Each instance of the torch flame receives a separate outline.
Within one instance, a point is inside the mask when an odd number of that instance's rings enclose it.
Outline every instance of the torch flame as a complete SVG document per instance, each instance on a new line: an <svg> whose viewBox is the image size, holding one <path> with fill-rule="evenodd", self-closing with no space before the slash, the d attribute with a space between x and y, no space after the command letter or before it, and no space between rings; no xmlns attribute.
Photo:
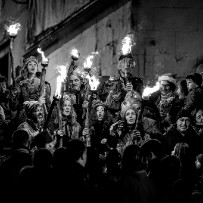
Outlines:
<svg viewBox="0 0 203 203"><path fill-rule="evenodd" d="M84 68L91 68L93 62L92 61L94 58L96 54L97 56L98 52L92 52L91 55L89 55L86 59L84 63Z"/></svg>
<svg viewBox="0 0 203 203"><path fill-rule="evenodd" d="M86 59L86 61L84 63L84 68L91 68L93 61L92 63L92 59L95 57L93 55L89 55Z"/></svg>
<svg viewBox="0 0 203 203"><path fill-rule="evenodd" d="M59 75L57 77L57 85L55 93L55 97L56 95L59 99L61 96L61 91L62 83L65 81L66 77L66 73L67 69L65 65L59 65L61 66L57 66L57 68Z"/></svg>
<svg viewBox="0 0 203 203"><path fill-rule="evenodd" d="M100 83L99 79L98 79L93 75L89 76L91 75L89 73L86 77L89 81L90 89L93 90L97 90L98 86Z"/></svg>
<svg viewBox="0 0 203 203"><path fill-rule="evenodd" d="M45 62L45 64L48 60L49 59L45 57L44 52L40 49L42 48L37 48L38 53L40 53L42 57L42 62Z"/></svg>
<svg viewBox="0 0 203 203"><path fill-rule="evenodd" d="M9 35L14 37L17 36L18 31L21 29L21 24L20 23L16 23L14 24L8 25L10 26L5 25L5 29L6 29Z"/></svg>
<svg viewBox="0 0 203 203"><path fill-rule="evenodd" d="M143 98L146 97L150 96L152 93L158 91L160 88L160 83L158 82L156 82L155 86L151 87L147 86L145 87L142 95Z"/></svg>
<svg viewBox="0 0 203 203"><path fill-rule="evenodd" d="M76 58L79 58L79 53L77 49L73 48L71 52L71 55Z"/></svg>
<svg viewBox="0 0 203 203"><path fill-rule="evenodd" d="M122 40L122 46L121 50L123 55L126 55L131 52L131 48L134 44L133 39L133 35L127 34L129 35L125 35L127 36Z"/></svg>

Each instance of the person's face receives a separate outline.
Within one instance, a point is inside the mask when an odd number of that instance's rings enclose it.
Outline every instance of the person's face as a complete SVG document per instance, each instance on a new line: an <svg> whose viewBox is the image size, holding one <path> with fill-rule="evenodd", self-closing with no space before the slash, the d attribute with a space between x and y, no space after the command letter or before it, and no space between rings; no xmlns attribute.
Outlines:
<svg viewBox="0 0 203 203"><path fill-rule="evenodd" d="M189 128L191 123L190 118L186 117L182 117L178 119L176 123L177 125L177 130L182 133L185 133Z"/></svg>
<svg viewBox="0 0 203 203"><path fill-rule="evenodd" d="M76 75L71 75L70 78L70 85L72 90L80 91L81 83L80 78Z"/></svg>
<svg viewBox="0 0 203 203"><path fill-rule="evenodd" d="M188 91L189 90L193 89L198 86L197 85L192 79L186 79Z"/></svg>
<svg viewBox="0 0 203 203"><path fill-rule="evenodd" d="M104 107L102 106L98 106L96 109L96 114L99 121L103 120L104 116Z"/></svg>
<svg viewBox="0 0 203 203"><path fill-rule="evenodd" d="M62 110L62 114L65 116L69 116L71 113L71 102L68 100L67 100L63 103Z"/></svg>
<svg viewBox="0 0 203 203"><path fill-rule="evenodd" d="M136 114L134 110L132 109L130 109L126 111L125 116L127 123L128 124L133 125L131 124L135 124L136 118Z"/></svg>
<svg viewBox="0 0 203 203"><path fill-rule="evenodd" d="M163 94L167 94L171 92L172 90L171 91L171 86L169 82L167 81L161 81L160 84L160 90L162 93Z"/></svg>
<svg viewBox="0 0 203 203"><path fill-rule="evenodd" d="M34 122L38 122L39 123L43 122L44 118L44 114L43 107L41 106L37 106L37 107L33 113L34 117L33 120L34 118Z"/></svg>
<svg viewBox="0 0 203 203"><path fill-rule="evenodd" d="M201 109L199 110L198 110L195 116L195 120L197 125L203 125L203 110Z"/></svg>
<svg viewBox="0 0 203 203"><path fill-rule="evenodd" d="M31 74L36 74L38 66L38 64L36 62L32 61L30 61L27 65L28 73Z"/></svg>
<svg viewBox="0 0 203 203"><path fill-rule="evenodd" d="M0 92L5 93L7 89L6 82L1 82L0 85Z"/></svg>
<svg viewBox="0 0 203 203"><path fill-rule="evenodd" d="M124 58L120 61L119 62L120 72L122 76L122 77L126 77L127 75L125 74L131 73L133 68L133 60L129 58Z"/></svg>

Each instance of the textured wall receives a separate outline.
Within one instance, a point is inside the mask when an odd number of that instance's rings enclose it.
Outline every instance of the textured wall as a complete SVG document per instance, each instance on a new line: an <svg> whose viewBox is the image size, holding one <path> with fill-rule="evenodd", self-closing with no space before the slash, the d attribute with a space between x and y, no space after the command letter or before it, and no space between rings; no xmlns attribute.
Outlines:
<svg viewBox="0 0 203 203"><path fill-rule="evenodd" d="M85 30L81 29L81 33L76 37L58 49L54 51L48 56L50 61L49 66L47 69L47 80L51 83L52 89L52 95L54 94L56 87L56 76L57 72L56 69L57 65L70 64L71 58L70 52L73 48L77 48L80 53L79 65L83 66L84 61L91 52L98 51L99 55L96 57L95 66L101 68L102 75L117 75L117 63L119 54L119 50L121 46L121 41L126 34L130 31L130 22L131 6L130 2L124 6L116 10L116 11L105 17L101 20L95 19L95 24L89 28Z"/></svg>
<svg viewBox="0 0 203 203"><path fill-rule="evenodd" d="M166 72L171 72L177 75L178 78L183 78L189 73L195 71L197 66L203 62L203 0L133 0L126 3L123 7L119 7L110 14L101 18L92 19L96 22L85 30L84 27L78 27L79 33L75 38L68 42L64 42L61 46L55 46L58 48L52 48L53 51L48 55L50 62L47 72L46 80L52 84L52 95L54 94L56 86L56 69L57 65L66 64L70 64L70 52L73 47L77 48L81 54L80 65L83 65L84 59L93 51L97 50L100 54L97 62L102 71L102 75L116 75L118 71L116 67L122 40L125 35L131 31L135 32L136 41L136 45L133 49L133 54L137 64L133 74L143 77L146 83L156 78L156 76ZM1 12L2 20L13 16L23 24L23 28L15 40L14 48L15 60L15 65L22 64L22 56L26 50L25 38L26 14L25 5L16 5L11 0L7 0ZM0 39L2 35L2 30L1 28Z"/></svg>
<svg viewBox="0 0 203 203"><path fill-rule="evenodd" d="M133 28L136 33L138 41L136 46L133 51L134 54L138 60L139 68L138 66L139 74L147 81L161 74L167 72L171 72L177 75L178 78L183 78L189 73L195 71L197 66L203 61L203 35L202 31L203 21L203 1L199 0L158 0L140 0L139 3L134 2L133 11L134 23Z"/></svg>

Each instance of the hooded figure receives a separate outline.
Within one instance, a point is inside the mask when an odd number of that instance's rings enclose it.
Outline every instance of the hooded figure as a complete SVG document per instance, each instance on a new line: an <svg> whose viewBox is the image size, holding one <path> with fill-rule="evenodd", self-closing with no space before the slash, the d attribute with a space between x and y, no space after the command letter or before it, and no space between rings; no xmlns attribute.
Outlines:
<svg viewBox="0 0 203 203"><path fill-rule="evenodd" d="M198 73L194 73L187 75L186 80L189 93L188 94L185 100L185 103L183 109L187 110L191 112L196 108L203 108L202 99L203 101L203 93L202 80L202 76Z"/></svg>
<svg viewBox="0 0 203 203"><path fill-rule="evenodd" d="M171 73L167 73L162 75L158 78L158 82L160 83L160 89L152 94L149 98L149 100L150 102L155 104L158 107L161 118L161 120L163 123L167 123L170 125L174 123L175 122L176 112L174 116L174 112L172 110L177 103L178 103L179 106L179 97L177 93L176 92L177 85L176 81Z"/></svg>

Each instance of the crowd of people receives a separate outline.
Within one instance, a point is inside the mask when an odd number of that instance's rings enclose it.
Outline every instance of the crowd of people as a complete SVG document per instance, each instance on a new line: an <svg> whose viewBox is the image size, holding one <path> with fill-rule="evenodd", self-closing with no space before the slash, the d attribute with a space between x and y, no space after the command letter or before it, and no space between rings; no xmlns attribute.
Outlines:
<svg viewBox="0 0 203 203"><path fill-rule="evenodd" d="M132 74L135 63L131 54L120 56L118 63L118 76L114 77L110 76L101 81L97 90L91 91L88 79L82 77L76 67L72 67L67 76L68 83L60 98L54 98L51 102L51 85L46 81L42 81L42 74L38 71L39 63L33 55L25 60L22 69L11 87L7 83L7 78L0 76L0 152L1 156L0 169L1 191L6 200L33 201L70 201L77 202L81 201L88 202L112 202L129 203L133 202L184 203L193 203L202 202L203 198L203 97L202 75L198 73L191 73L179 82L172 73L166 73L158 77L160 88L147 97L143 97L144 84L143 79ZM5 146L10 146L10 150L5 152Z"/></svg>

